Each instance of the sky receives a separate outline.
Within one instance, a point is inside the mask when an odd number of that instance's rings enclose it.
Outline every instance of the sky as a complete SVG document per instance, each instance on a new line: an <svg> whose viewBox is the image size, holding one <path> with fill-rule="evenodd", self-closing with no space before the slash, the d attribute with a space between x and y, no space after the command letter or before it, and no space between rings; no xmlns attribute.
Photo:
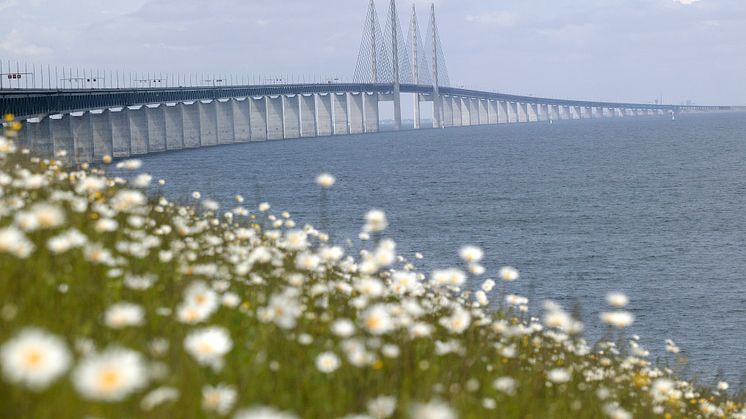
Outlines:
<svg viewBox="0 0 746 419"><path fill-rule="evenodd" d="M650 103L661 96L668 104L689 100L701 104L746 104L746 0L436 0L438 25L452 85L533 96ZM137 72L202 72L219 74L292 75L299 79L331 75L350 80L354 72L368 0L0 0L0 11L4 16L0 32L0 60ZM398 0L399 14L406 34L412 0ZM430 1L415 0L421 27L424 33ZM375 0L382 20L388 7L388 0Z"/></svg>

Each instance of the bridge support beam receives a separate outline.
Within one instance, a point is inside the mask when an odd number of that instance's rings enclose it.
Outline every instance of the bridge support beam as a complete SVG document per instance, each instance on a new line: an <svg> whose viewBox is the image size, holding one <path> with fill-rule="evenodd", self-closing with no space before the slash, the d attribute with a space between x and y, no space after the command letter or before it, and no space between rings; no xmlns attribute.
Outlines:
<svg viewBox="0 0 746 419"><path fill-rule="evenodd" d="M488 102L486 99L478 99L479 113L479 124L484 125L489 123L489 119Z"/></svg>
<svg viewBox="0 0 746 419"><path fill-rule="evenodd" d="M493 100L488 100L487 102L488 114L488 123L491 124L497 124L498 122L498 108L497 101Z"/></svg>
<svg viewBox="0 0 746 419"><path fill-rule="evenodd" d="M74 151L74 158L71 162L80 163L93 162L93 136L91 118L91 112L87 111L78 117L73 116L72 118Z"/></svg>
<svg viewBox="0 0 746 419"><path fill-rule="evenodd" d="M164 106L164 115L166 135L166 150L179 150L184 148L183 109L185 104L181 103L178 103L172 106Z"/></svg>
<svg viewBox="0 0 746 419"><path fill-rule="evenodd" d="M301 113L301 137L314 137L317 135L316 122L316 101L314 95L300 95Z"/></svg>
<svg viewBox="0 0 746 419"><path fill-rule="evenodd" d="M206 103L199 101L196 102L199 114L201 146L213 146L218 144L218 132L217 100Z"/></svg>
<svg viewBox="0 0 746 419"><path fill-rule="evenodd" d="M369 133L374 132L378 132L380 128L379 125L379 99L377 93L363 93L363 103L365 118L365 132Z"/></svg>
<svg viewBox="0 0 746 419"><path fill-rule="evenodd" d="M147 107L145 112L148 122L148 152L161 152L166 150L166 140L165 117L164 109L166 105L160 105L152 108Z"/></svg>
<svg viewBox="0 0 746 419"><path fill-rule="evenodd" d="M480 125L479 100L475 98L469 98L468 103L469 121L469 125Z"/></svg>
<svg viewBox="0 0 746 419"><path fill-rule="evenodd" d="M202 143L200 122L199 101L196 101L191 104L184 104L182 109L183 121L182 129L183 127L184 145L185 148L193 148L200 147Z"/></svg>
<svg viewBox="0 0 746 419"><path fill-rule="evenodd" d="M112 134L112 157L117 158L125 158L130 156L130 122L129 120L131 116L130 109L124 107L117 111L112 111L110 115Z"/></svg>
<svg viewBox="0 0 746 419"><path fill-rule="evenodd" d="M421 129L421 109L420 104L421 98L419 93L413 93L413 124L414 129Z"/></svg>
<svg viewBox="0 0 746 419"><path fill-rule="evenodd" d="M31 129L31 138L29 146L33 153L39 156L54 156L54 146L53 137L51 129L51 125L49 116L45 116L39 120L39 122L26 127Z"/></svg>
<svg viewBox="0 0 746 419"><path fill-rule="evenodd" d="M349 116L350 120L350 134L359 134L364 132L364 122L363 97L363 93L350 93L349 96L350 106L349 104L350 112Z"/></svg>
<svg viewBox="0 0 746 419"><path fill-rule="evenodd" d="M514 102L508 102L508 122L511 123L515 123L519 122L518 107L518 103Z"/></svg>
<svg viewBox="0 0 746 419"><path fill-rule="evenodd" d="M250 127L250 106L248 98L244 98L240 99L233 99L230 101L233 120L233 137L235 143L242 143L249 142L251 138Z"/></svg>
<svg viewBox="0 0 746 419"><path fill-rule="evenodd" d="M288 96L284 95L282 96L283 108L283 112L284 134L283 138L287 139L300 138L300 102L299 95Z"/></svg>
<svg viewBox="0 0 746 419"><path fill-rule="evenodd" d="M497 102L498 108L498 124L509 123L508 105L507 102L503 101L499 101Z"/></svg>
<svg viewBox="0 0 746 419"><path fill-rule="evenodd" d="M538 116L537 114L538 121L548 121L549 119L549 114L548 105L544 104L539 104L538 107Z"/></svg>
<svg viewBox="0 0 746 419"><path fill-rule="evenodd" d="M452 97L451 99L453 114L453 126L458 127L463 126L463 114L462 99L459 97Z"/></svg>
<svg viewBox="0 0 746 419"><path fill-rule="evenodd" d="M284 124L283 100L282 96L266 97L267 105L267 139L270 140L285 139Z"/></svg>
<svg viewBox="0 0 746 419"><path fill-rule="evenodd" d="M519 103L518 105L517 103L518 109L518 122L520 123L524 123L529 122L528 106L527 103Z"/></svg>
<svg viewBox="0 0 746 419"><path fill-rule="evenodd" d="M347 94L336 94L332 94L334 118L334 135L345 135L349 134L349 122L347 102Z"/></svg>
<svg viewBox="0 0 746 419"><path fill-rule="evenodd" d="M263 141L268 139L268 126L267 103L266 97L249 97L250 115L250 123L251 141Z"/></svg>
<svg viewBox="0 0 746 419"><path fill-rule="evenodd" d="M450 127L454 126L454 116L453 101L452 97L448 96L442 96L441 99L442 103L443 121L443 127Z"/></svg>
<svg viewBox="0 0 746 419"><path fill-rule="evenodd" d="M70 114L66 114L57 119L51 119L51 129L55 155L66 153L68 157L60 160L73 161L71 160L74 155L74 136L72 122L72 117Z"/></svg>
<svg viewBox="0 0 746 419"><path fill-rule="evenodd" d="M102 113L92 114L91 117L92 118L91 123L93 139L93 157L94 161L100 161L104 155L113 156L112 140L113 138L111 120L111 112L109 109L105 109Z"/></svg>
<svg viewBox="0 0 746 419"><path fill-rule="evenodd" d="M149 131L147 114L148 110L147 106L142 106L138 109L130 109L129 112L130 116L129 121L130 145L130 155L138 155L147 154L149 141Z"/></svg>
<svg viewBox="0 0 746 419"><path fill-rule="evenodd" d="M217 139L215 144L231 144L235 143L234 122L234 116L232 100L220 101L222 100L214 100L213 103L215 107L217 124L216 131Z"/></svg>
<svg viewBox="0 0 746 419"><path fill-rule="evenodd" d="M333 135L333 123L332 100L332 93L327 94L321 94L317 95L317 116L318 136L329 136Z"/></svg>

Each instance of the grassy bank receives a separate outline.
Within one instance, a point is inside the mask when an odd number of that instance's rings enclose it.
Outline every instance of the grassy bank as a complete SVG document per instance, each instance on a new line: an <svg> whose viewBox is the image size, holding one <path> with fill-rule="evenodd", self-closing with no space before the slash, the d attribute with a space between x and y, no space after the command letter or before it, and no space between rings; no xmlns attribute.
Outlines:
<svg viewBox="0 0 746 419"><path fill-rule="evenodd" d="M34 158L5 137L0 142L0 398L1 417L25 418L95 417L380 418L511 418L746 417L743 404L721 383L718 388L699 388L652 364L645 349L623 331L633 320L624 295L610 294L608 311L598 320L609 324L611 341L591 346L582 337L583 324L554 302L546 303L539 319L526 314L526 299L509 292L519 273L511 268L484 272L479 248L461 248L462 266L422 274L413 261L397 255L395 243L386 237L386 214L373 210L360 219L368 250L353 255L319 231L269 207L245 208L238 196L234 208L219 208L215 202L194 193L195 206L182 206L144 194L153 179L141 174L128 181L105 176L105 169L68 169L55 161ZM332 176L318 177L319 193L335 184ZM123 169L139 170L139 161L119 162ZM678 348L671 342L668 348L674 363Z"/></svg>

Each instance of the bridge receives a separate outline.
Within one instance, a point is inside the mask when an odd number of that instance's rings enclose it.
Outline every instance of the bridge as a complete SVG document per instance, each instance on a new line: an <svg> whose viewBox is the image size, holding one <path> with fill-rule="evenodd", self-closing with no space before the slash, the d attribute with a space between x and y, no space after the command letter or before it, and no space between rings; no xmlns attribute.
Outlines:
<svg viewBox="0 0 746 419"><path fill-rule="evenodd" d="M451 86L436 21L434 4L430 9L427 36L422 40L414 5L407 36L403 37L395 0L391 0L382 31L374 0L370 0L353 82L294 83L274 82L269 84L225 83L226 78L207 80L197 77L148 75L146 79L117 74L104 81L105 73L62 71L62 79L57 69L52 74L51 67L21 71L19 66L6 65L8 82L0 86L0 112L14 114L17 120L26 121L19 137L22 144L42 156L65 155L71 163L94 162L107 155L118 158L196 147L307 137L372 133L380 131L380 102L394 102L394 129L402 129L401 96L405 92L413 96L414 129L422 128L421 105L432 106L432 128L445 128L475 125L536 122L571 119L611 118L671 114L686 112L743 111L746 107L677 105L608 102L544 98L465 89ZM136 84L144 82L166 87L143 87ZM20 84L24 74L26 85Z"/></svg>

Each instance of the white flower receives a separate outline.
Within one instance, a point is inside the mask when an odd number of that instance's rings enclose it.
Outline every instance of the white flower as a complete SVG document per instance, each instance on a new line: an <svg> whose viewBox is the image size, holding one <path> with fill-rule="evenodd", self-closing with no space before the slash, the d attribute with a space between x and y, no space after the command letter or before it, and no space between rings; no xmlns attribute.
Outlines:
<svg viewBox="0 0 746 419"><path fill-rule="evenodd" d="M318 267L320 262L320 258L316 255L312 253L308 252L302 252L297 255L295 259L296 268L311 271L316 270Z"/></svg>
<svg viewBox="0 0 746 419"><path fill-rule="evenodd" d="M354 324L351 320L347 319L337 319L332 323L331 328L332 333L336 336L346 338L351 336L355 333L355 328Z"/></svg>
<svg viewBox="0 0 746 419"><path fill-rule="evenodd" d="M570 381L571 377L571 372L566 369L562 368L556 368L547 372L547 378L552 382L556 384L561 384Z"/></svg>
<svg viewBox="0 0 746 419"><path fill-rule="evenodd" d="M307 238L307 233L302 230L291 230L286 233L284 245L289 250L301 250L305 249L308 245Z"/></svg>
<svg viewBox="0 0 746 419"><path fill-rule="evenodd" d="M604 312L600 314L600 318L602 322L608 324L617 328L624 328L630 326L634 321L634 316L632 313L625 311L616 311L614 312Z"/></svg>
<svg viewBox="0 0 746 419"><path fill-rule="evenodd" d="M459 307L457 307L449 317L444 317L440 319L440 324L451 332L453 333L460 334L464 332L469 326L471 321L471 316L468 311L467 311Z"/></svg>
<svg viewBox="0 0 746 419"><path fill-rule="evenodd" d="M140 354L132 350L121 348L111 348L102 353L90 355L81 361L73 373L73 384L81 395L86 399L106 401L110 402L124 400L129 394L146 386L149 377L145 362Z"/></svg>
<svg viewBox="0 0 746 419"><path fill-rule="evenodd" d="M96 231L100 233L105 232L110 232L115 231L118 227L118 222L112 219L108 218L102 218L97 221L94 227Z"/></svg>
<svg viewBox="0 0 746 419"><path fill-rule="evenodd" d="M221 384L216 386L212 386L208 385L203 387L202 392L202 406L204 410L217 412L218 414L223 415L227 414L232 409L237 397L237 392L234 386Z"/></svg>
<svg viewBox="0 0 746 419"><path fill-rule="evenodd" d="M30 328L22 331L12 339L0 346L0 364L3 370L4 377L11 383L24 385L29 388L37 391L45 389L56 379L68 369L71 361L70 355L65 344L60 338L35 328Z"/></svg>
<svg viewBox="0 0 746 419"><path fill-rule="evenodd" d="M375 305L362 314L363 323L368 332L375 335L381 335L390 332L394 327L393 321L386 307L382 305Z"/></svg>
<svg viewBox="0 0 746 419"><path fill-rule="evenodd" d="M232 349L233 343L227 331L221 327L208 327L191 332L184 340L184 348L202 365L214 365L222 360L222 357Z"/></svg>
<svg viewBox="0 0 746 419"><path fill-rule="evenodd" d="M338 369L340 365L340 361L337 355L332 352L323 352L316 357L315 363L318 370L324 373L331 373Z"/></svg>
<svg viewBox="0 0 746 419"><path fill-rule="evenodd" d="M143 410L148 411L166 402L177 400L180 394L179 390L175 388L163 386L155 389L148 393L141 401L140 405Z"/></svg>
<svg viewBox="0 0 746 419"><path fill-rule="evenodd" d="M147 188L150 184L152 180L152 176L144 173L137 176L136 176L132 183L135 187L140 188Z"/></svg>
<svg viewBox="0 0 746 419"><path fill-rule="evenodd" d="M503 393L510 395L514 395L518 384L516 380L511 377L506 376L500 377L496 379L493 383L493 387L497 390Z"/></svg>
<svg viewBox="0 0 746 419"><path fill-rule="evenodd" d="M271 206L270 205L269 203L264 202L259 204L258 209L261 212L265 212L269 210Z"/></svg>
<svg viewBox="0 0 746 419"><path fill-rule="evenodd" d="M629 302L628 298L625 294L618 292L611 292L606 295L606 300L609 305L616 308L622 308L626 306Z"/></svg>
<svg viewBox="0 0 746 419"><path fill-rule="evenodd" d="M721 381L717 383L717 389L721 391L724 391L728 389L729 388L729 384L727 382Z"/></svg>
<svg viewBox="0 0 746 419"><path fill-rule="evenodd" d="M125 303L118 303L111 306L107 309L104 318L105 324L109 327L115 329L121 329L130 326L139 326L143 324L144 320L144 311L142 307L138 305L124 302Z"/></svg>
<svg viewBox="0 0 746 419"><path fill-rule="evenodd" d="M130 160L125 160L118 163L117 162L116 169L136 170L142 167L142 161L137 159L128 159Z"/></svg>
<svg viewBox="0 0 746 419"><path fill-rule="evenodd" d="M472 263L476 263L480 261L483 257L483 251L479 248L475 246L465 246L460 249L459 254L462 259L466 262L471 264Z"/></svg>
<svg viewBox="0 0 746 419"><path fill-rule="evenodd" d="M382 210L374 209L366 213L365 218L366 223L364 227L364 232L371 232L376 233L384 231L388 226L388 222L385 214Z"/></svg>
<svg viewBox="0 0 746 419"><path fill-rule="evenodd" d="M460 286L466 281L466 276L463 271L453 268L448 269L436 270L432 272L431 278L432 282L436 285L443 286Z"/></svg>
<svg viewBox="0 0 746 419"><path fill-rule="evenodd" d="M65 220L65 214L59 207L45 203L37 203L30 208L30 212L36 220L36 227L43 229L55 228L63 224Z"/></svg>
<svg viewBox="0 0 746 419"><path fill-rule="evenodd" d="M389 396L380 396L376 398L371 400L367 404L368 413L374 418L379 419L387 418L392 416L396 407L397 402L395 397Z"/></svg>
<svg viewBox="0 0 746 419"><path fill-rule="evenodd" d="M414 404L411 411L411 419L456 419L458 414L448 405L443 402L435 400L437 401L432 401L426 404Z"/></svg>
<svg viewBox="0 0 746 419"><path fill-rule="evenodd" d="M147 201L145 195L138 191L126 190L119 190L111 200L112 208L119 212L127 212L134 208L144 205Z"/></svg>
<svg viewBox="0 0 746 419"><path fill-rule="evenodd" d="M0 228L0 253L8 253L19 258L26 258L33 252L34 248L33 244L24 234L21 230L11 226L12 227Z"/></svg>
<svg viewBox="0 0 746 419"><path fill-rule="evenodd" d="M508 282L512 282L518 279L519 277L519 272L514 268L509 266L505 266L500 269L499 274L500 277L503 281Z"/></svg>
<svg viewBox="0 0 746 419"><path fill-rule="evenodd" d="M336 183L336 178L332 175L328 173L322 173L316 177L316 184L323 188L329 188L334 185L335 181Z"/></svg>

